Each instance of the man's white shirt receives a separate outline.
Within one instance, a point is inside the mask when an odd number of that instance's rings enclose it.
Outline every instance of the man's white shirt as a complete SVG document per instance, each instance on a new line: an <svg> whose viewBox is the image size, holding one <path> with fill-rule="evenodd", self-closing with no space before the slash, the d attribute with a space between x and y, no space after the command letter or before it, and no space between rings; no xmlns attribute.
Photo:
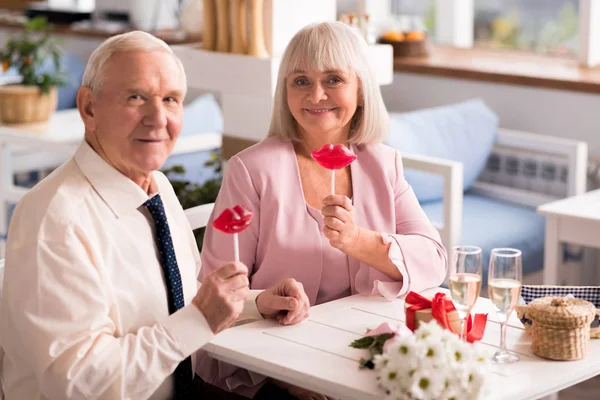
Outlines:
<svg viewBox="0 0 600 400"><path fill-rule="evenodd" d="M165 283L155 244L153 222L143 203L150 197L141 188L103 160L87 143L83 141L73 158L33 188L19 203L13 215L8 235L6 262L0 319L0 343L5 352L3 367L5 391L8 399L165 399L172 395L172 381L170 377L178 363L212 339L213 333L203 315L191 302L197 291L200 260L194 237L184 212L167 178L159 172L154 173L154 184L163 201L179 266L186 306L169 316ZM260 319L255 303L258 291L251 291L240 319Z"/></svg>

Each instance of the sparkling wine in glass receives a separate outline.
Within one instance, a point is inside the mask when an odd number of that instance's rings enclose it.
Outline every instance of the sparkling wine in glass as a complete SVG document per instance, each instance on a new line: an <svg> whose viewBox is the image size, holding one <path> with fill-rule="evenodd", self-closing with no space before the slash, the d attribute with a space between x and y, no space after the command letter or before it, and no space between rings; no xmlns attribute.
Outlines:
<svg viewBox="0 0 600 400"><path fill-rule="evenodd" d="M490 260L488 282L489 297L499 318L501 325L501 336L500 349L493 355L492 360L495 363L513 363L519 361L519 356L508 352L506 348L506 328L507 322L517 303L521 292L522 270L522 254L520 250L507 248L492 249Z"/></svg>
<svg viewBox="0 0 600 400"><path fill-rule="evenodd" d="M466 337L465 332L465 320L476 302L480 292L482 275L481 258L482 252L481 248L474 246L457 246L452 249L449 282L450 296L457 311L460 321L460 330L459 334L462 340Z"/></svg>

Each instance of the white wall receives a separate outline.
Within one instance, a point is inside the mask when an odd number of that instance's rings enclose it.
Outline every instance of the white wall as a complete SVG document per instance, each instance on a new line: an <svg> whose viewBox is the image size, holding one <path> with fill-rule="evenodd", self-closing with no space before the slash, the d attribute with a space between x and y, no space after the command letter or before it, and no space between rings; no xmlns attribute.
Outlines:
<svg viewBox="0 0 600 400"><path fill-rule="evenodd" d="M589 159L600 160L600 95L549 89L536 88L513 85L507 85L437 77L408 73L394 73L394 82L390 85L382 87L383 96L389 111L408 111L453 103L476 97L483 99L489 107L497 113L502 127L586 141L589 145Z"/></svg>

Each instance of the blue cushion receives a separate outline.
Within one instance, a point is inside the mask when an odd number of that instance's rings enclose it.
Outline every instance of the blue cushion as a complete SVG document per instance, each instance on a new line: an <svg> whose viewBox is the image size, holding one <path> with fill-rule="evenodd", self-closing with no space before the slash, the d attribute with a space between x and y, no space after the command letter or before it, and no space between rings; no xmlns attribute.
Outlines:
<svg viewBox="0 0 600 400"><path fill-rule="evenodd" d="M412 153L436 157L461 162L464 168L464 190L469 189L484 168L488 157L491 152L498 128L498 118L481 100L475 99L461 103L435 108L421 110L408 113L390 113L390 134L386 140L389 145L397 149L402 153ZM406 169L405 174L407 180L414 190L419 202L438 201L443 198L443 180L441 176L425 172Z"/></svg>
<svg viewBox="0 0 600 400"><path fill-rule="evenodd" d="M81 84L85 68L85 64L83 62L78 56L71 54L65 54L62 59L63 68L66 72L68 81L66 86L58 88L58 110L70 109L71 108L76 108L76 98L77 92Z"/></svg>
<svg viewBox="0 0 600 400"><path fill-rule="evenodd" d="M480 246L483 252L482 268L484 277L483 284L487 286L487 279L490 253L493 248L504 247L516 248L523 252L523 274L542 270L543 264L545 221L544 217L537 214L534 209L510 204L468 193L464 195L463 210L462 232L460 244ZM430 202L422 205L425 212L432 222L442 223L443 217L443 202Z"/></svg>
<svg viewBox="0 0 600 400"><path fill-rule="evenodd" d="M67 82L66 86L60 87L58 89L58 110L71 109L76 107L76 94L81 84L85 66L84 62L76 55L67 53L62 56L61 61L61 66L66 75ZM41 71L54 71L55 69L51 58L47 58L41 68Z"/></svg>
<svg viewBox="0 0 600 400"><path fill-rule="evenodd" d="M224 129L224 123L221 109L215 98L212 94L208 93L200 96L186 105L184 109L184 118L181 136L188 136L200 133L216 132L221 133Z"/></svg>

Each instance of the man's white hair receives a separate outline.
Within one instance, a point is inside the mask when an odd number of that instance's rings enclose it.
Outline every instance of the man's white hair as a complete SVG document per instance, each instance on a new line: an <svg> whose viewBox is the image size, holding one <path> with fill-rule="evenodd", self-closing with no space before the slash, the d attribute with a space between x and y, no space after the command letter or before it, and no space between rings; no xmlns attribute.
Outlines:
<svg viewBox="0 0 600 400"><path fill-rule="evenodd" d="M121 52L134 51L165 51L173 57L180 68L183 76L184 84L184 94L187 90L187 81L184 69L180 59L176 56L170 47L162 40L146 32L140 31L132 31L126 33L113 36L102 43L91 55L86 66L82 80L82 85L90 88L94 94L98 93L104 79L104 72L107 62L113 54Z"/></svg>

